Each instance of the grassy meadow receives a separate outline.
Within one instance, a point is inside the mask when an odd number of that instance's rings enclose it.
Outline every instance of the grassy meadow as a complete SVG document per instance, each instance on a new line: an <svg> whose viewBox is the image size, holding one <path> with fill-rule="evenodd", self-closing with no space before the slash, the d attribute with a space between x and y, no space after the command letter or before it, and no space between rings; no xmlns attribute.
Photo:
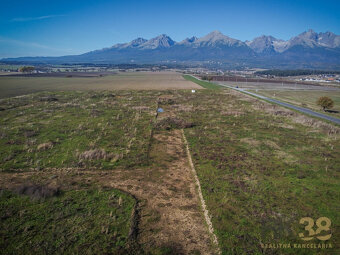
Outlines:
<svg viewBox="0 0 340 255"><path fill-rule="evenodd" d="M15 98L3 99L0 103L1 110L0 115L0 156L2 160L0 167L1 171L25 170L53 168L62 168L73 167L103 169L112 169L118 167L128 167L144 164L150 137L151 125L156 105L155 95L146 92L127 91L114 94L110 92L43 92Z"/></svg>
<svg viewBox="0 0 340 255"><path fill-rule="evenodd" d="M183 75L184 79L186 79L186 80L194 82L204 88L208 89L217 90L215 89L219 89L222 87L220 86L206 81L200 80L199 80L189 75Z"/></svg>
<svg viewBox="0 0 340 255"><path fill-rule="evenodd" d="M0 194L0 209L2 213L0 224L0 254L77 254L81 253L88 254L122 254L126 253L126 248L129 241L129 233L131 226L131 222L130 217L136 201L131 196L116 190L90 190L75 190L63 192L54 196L44 198L23 194L19 195L13 192L2 190Z"/></svg>
<svg viewBox="0 0 340 255"><path fill-rule="evenodd" d="M216 85L185 76L190 85L193 81L205 88L192 93L195 84L186 90L145 90L45 91L17 97L4 98L0 102L0 206L2 214L0 236L1 254L28 254L33 253L64 254L136 254L138 249L139 254L215 254L211 248L208 233L190 169L182 136L182 129L186 137L212 223L222 254L335 254L340 251L340 217L339 213L340 193L340 131L339 127ZM310 241L303 241L298 233L309 234L299 222L302 217L318 218L327 216L331 221L330 231L323 231L316 236L332 235L329 240L321 241L315 238ZM262 248L265 244L304 244L317 243L332 244L332 249ZM131 221L138 227L137 247L129 241ZM138 205L139 219L134 222L133 210ZM165 110L156 114L157 107Z"/></svg>
<svg viewBox="0 0 340 255"><path fill-rule="evenodd" d="M303 217L310 217L316 220L320 217L327 217L332 220L333 235L329 242L339 249L340 236L338 232L338 227L340 223L339 210L340 191L339 187L340 151L339 128L292 112L274 105L268 104L232 91L224 90L222 92L209 90L196 92L193 96L181 98L180 103L190 106L192 110L181 114L182 118L189 119L198 125L185 131L198 176L201 182L203 192L223 254L329 254L330 250L283 249L263 249L260 244L303 243L297 234L305 231L298 221Z"/></svg>

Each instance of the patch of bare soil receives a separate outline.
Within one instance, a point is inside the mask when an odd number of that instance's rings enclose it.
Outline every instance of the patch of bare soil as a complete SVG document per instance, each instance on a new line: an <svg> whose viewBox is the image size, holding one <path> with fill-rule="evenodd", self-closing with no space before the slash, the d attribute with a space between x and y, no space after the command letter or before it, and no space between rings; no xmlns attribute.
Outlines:
<svg viewBox="0 0 340 255"><path fill-rule="evenodd" d="M200 205L199 199L196 190L194 178L191 172L190 167L187 161L187 156L183 144L181 131L176 129L163 133L154 134L154 144L151 150L151 158L155 165L153 168L147 170L143 169L136 171L130 174L124 171L112 176L110 186L127 191L143 201L141 212L139 242L147 250L153 247L169 247L176 254L190 254L198 251L202 254L212 254L211 240Z"/></svg>
<svg viewBox="0 0 340 255"><path fill-rule="evenodd" d="M157 117L149 154L151 166L150 168L131 171L126 171L116 172L111 176L110 186L124 190L132 194L141 201L141 205L138 242L147 252L152 251L154 247L165 247L169 248L173 254L215 254L212 243L212 239L205 221L196 186L194 177L190 166L188 160L186 149L180 128L188 127L182 125L185 121L176 119L176 115L171 106L175 104L175 99L170 95L168 96L161 96L158 100L158 106L165 110L164 112L158 113ZM157 128L157 124L162 123L168 120L174 120L175 125L171 125L171 128Z"/></svg>

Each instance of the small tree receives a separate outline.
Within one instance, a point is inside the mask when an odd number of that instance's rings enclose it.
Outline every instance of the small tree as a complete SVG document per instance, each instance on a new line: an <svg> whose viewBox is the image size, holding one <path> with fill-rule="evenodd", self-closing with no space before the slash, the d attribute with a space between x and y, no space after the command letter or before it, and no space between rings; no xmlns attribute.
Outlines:
<svg viewBox="0 0 340 255"><path fill-rule="evenodd" d="M322 107L325 112L327 108L328 109L329 109L333 108L334 104L333 100L331 98L324 96L322 97L320 97L317 101L317 105L321 106Z"/></svg>
<svg viewBox="0 0 340 255"><path fill-rule="evenodd" d="M36 69L32 66L24 66L20 68L19 69L20 72L30 73L34 71Z"/></svg>

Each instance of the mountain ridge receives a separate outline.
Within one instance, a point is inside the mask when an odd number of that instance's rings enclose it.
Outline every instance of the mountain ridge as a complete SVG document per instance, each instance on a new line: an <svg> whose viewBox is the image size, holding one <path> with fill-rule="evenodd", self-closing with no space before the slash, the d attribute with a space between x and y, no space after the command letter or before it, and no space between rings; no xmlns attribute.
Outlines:
<svg viewBox="0 0 340 255"><path fill-rule="evenodd" d="M340 36L328 31L324 33L317 33L311 29L287 40L278 39L270 35L264 35L257 37L250 41L243 42L225 35L217 30L213 31L208 34L204 36L199 38L195 36L187 38L180 42L176 42L170 38L170 36L163 34L148 40L141 38L135 39L128 43L118 44L111 46L117 48L121 45L125 46L126 44L130 44L137 40L144 39L144 44L148 42L151 44L156 42L153 47L140 47L143 48L150 48L154 49L159 48L157 42L161 40L164 42L160 43L161 47L169 47L175 45L188 44L192 44L196 46L215 46L218 44L223 44L231 46L236 45L241 46L245 44L251 48L261 48L256 44L260 43L264 43L268 47L268 42L272 44L276 52L283 52L279 48L280 43L286 46L283 51L295 45L305 45L310 47L315 46L321 46L331 48L335 48L340 47Z"/></svg>
<svg viewBox="0 0 340 255"><path fill-rule="evenodd" d="M270 35L264 35L257 37L250 41L243 41L232 38L216 30L206 35L199 38L195 37L187 38L179 42L172 40L170 36L163 34L148 40L140 37L126 43L119 43L107 48L92 51L79 55L75 55L56 57L27 57L2 59L1 61L10 62L20 61L53 63L58 62L80 63L84 62L95 63L153 63L176 62L184 63L213 61L217 63L232 65L240 65L276 67L280 65L293 66L325 66L330 65L340 69L340 36L328 31L317 33L311 29L302 33L287 40L278 39Z"/></svg>

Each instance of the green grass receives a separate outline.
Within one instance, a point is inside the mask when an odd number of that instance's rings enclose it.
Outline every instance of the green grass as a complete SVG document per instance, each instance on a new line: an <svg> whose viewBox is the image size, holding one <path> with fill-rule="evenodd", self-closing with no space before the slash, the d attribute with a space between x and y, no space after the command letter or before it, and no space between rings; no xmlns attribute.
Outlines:
<svg viewBox="0 0 340 255"><path fill-rule="evenodd" d="M305 107L315 111L335 117L340 118L340 91L278 91L272 90L268 91L264 90L258 90L257 93L254 89L252 92L271 98L276 99L302 107ZM330 109L338 112L332 113L326 112L322 110L320 106L318 106L316 102L322 96L326 96L331 98L334 102L334 107Z"/></svg>
<svg viewBox="0 0 340 255"><path fill-rule="evenodd" d="M4 171L55 168L73 167L80 168L112 169L118 167L131 167L145 165L150 135L151 127L156 101L155 92L132 92L120 91L114 95L110 92L62 92L52 93L48 92L33 94L18 98L3 99L0 104L3 111L0 111L0 170ZM96 150L104 150L103 155L98 157L86 157L86 153L90 153ZM40 100L49 96L56 97L58 101L47 102ZM44 149L43 144L48 144Z"/></svg>
<svg viewBox="0 0 340 255"><path fill-rule="evenodd" d="M214 90L221 89L221 86L205 81L199 80L189 75L183 75L183 78L187 80L191 81L203 87L203 88L210 89Z"/></svg>
<svg viewBox="0 0 340 255"><path fill-rule="evenodd" d="M58 196L45 199L46 200L32 200L28 196L15 194L6 190L2 190L0 194L0 209L1 213L0 230L0 254L113 254L124 254L127 247L129 229L130 229L130 217L136 201L128 195L116 190L105 191L93 190L80 190L68 191ZM119 197L121 201L121 205L119 205Z"/></svg>
<svg viewBox="0 0 340 255"><path fill-rule="evenodd" d="M338 169L340 169L340 144L339 135L329 135L321 130L299 124L284 116L275 116L264 111L254 109L253 104L246 97L206 90L190 95L182 96L179 103L194 106L193 111L180 113L184 119L189 119L198 125L191 129L184 129L198 175L201 182L202 189L223 254L263 254L260 243L302 243L297 234L303 231L303 226L299 224L300 218L309 216L316 220L320 217L327 217L331 219L333 236L329 241L339 248L340 235L338 229L340 218L338 213L340 200L340 175ZM266 250L266 254L329 254L329 250L298 249L274 250ZM314 243L320 242L315 239Z"/></svg>
<svg viewBox="0 0 340 255"><path fill-rule="evenodd" d="M340 142L338 129L328 124L322 126L299 122L292 117L286 117L282 110L273 113L273 106L237 93L229 93L229 89L202 89L192 93L188 91L173 91L161 92L173 96L173 104L164 106L166 113L168 108L173 107L177 117L196 125L192 128L186 128L185 132L212 221L223 254L264 254L260 243L305 243L297 235L304 230L298 221L303 217L310 217L315 220L322 216L331 219L332 238L328 241L339 249L340 234L339 230L340 222L339 208L340 200ZM117 91L113 97L111 92L47 92L2 100L0 106L0 166L2 171L73 167L100 169L129 168L143 166L147 161L147 154L157 98L162 93L155 91ZM60 251L61 243L52 243L52 231L44 228L53 222L59 236L56 240L72 239L63 248L66 253L79 253L87 249L93 253L105 253L119 246L124 247L125 243L110 245L112 239L98 239L106 250L99 250L98 246L83 245L83 235L90 234L89 241L95 234L82 232L84 228L97 227L85 225L95 221L105 226L106 216L83 223L82 209L75 213L75 208L85 208L84 213L101 207L105 215L109 214L108 200L109 192L87 191L68 191L60 196L40 201L34 201L6 192L1 197L1 212L17 216L2 219L1 235L11 234L5 240L12 240L6 251L14 251L14 243L30 248L29 241L34 241L35 247ZM336 250L301 249L265 250L265 254L335 254ZM84 160L79 157L83 152L102 148L107 154L119 157ZM149 153L159 167L168 159L160 147L156 155ZM30 232L31 221L37 233L41 231L49 237L46 243ZM51 148L38 149L39 145L51 142ZM48 96L56 97L58 101L40 101ZM82 234L65 234L73 227ZM58 229L59 219L67 227ZM26 210L35 217L26 216ZM124 212L126 220L130 212ZM159 253L172 252L165 249ZM300 118L309 118L301 114Z"/></svg>

